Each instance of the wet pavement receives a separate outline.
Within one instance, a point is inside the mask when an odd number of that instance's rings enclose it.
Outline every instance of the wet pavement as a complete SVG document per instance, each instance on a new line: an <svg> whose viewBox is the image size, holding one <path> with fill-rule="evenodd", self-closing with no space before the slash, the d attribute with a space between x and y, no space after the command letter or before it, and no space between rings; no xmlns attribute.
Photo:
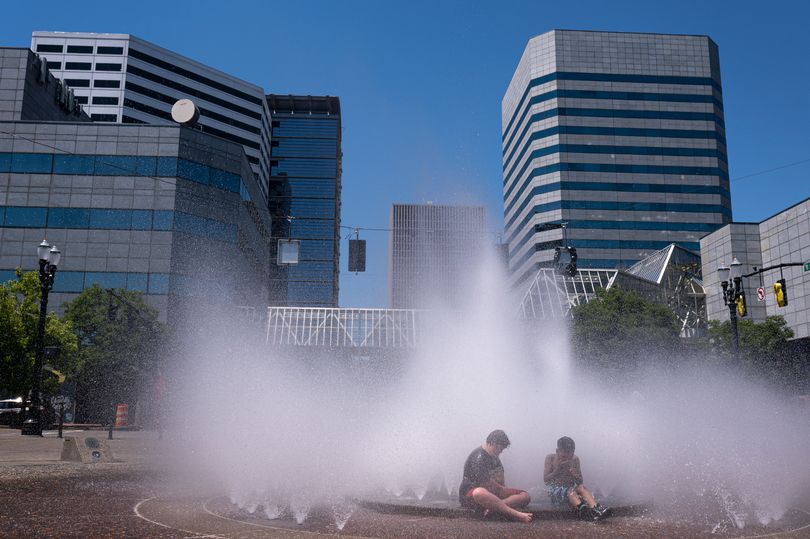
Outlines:
<svg viewBox="0 0 810 539"><path fill-rule="evenodd" d="M260 506L252 513L238 509L214 487L179 483L166 469L166 443L150 432L117 432L110 445L117 462L89 464L59 462L62 442L49 432L45 438L23 437L16 431L0 428L0 537L96 538L115 537L152 538L189 537L246 538L289 538L326 536L396 538L498 538L548 537L552 538L651 537L810 537L810 513L801 509L791 510L777 526L738 530L732 526L713 530L693 522L662 519L651 513L614 517L602 523L590 523L567 519L539 519L529 525L490 519L485 520L457 513L410 514L390 508L384 512L357 505L342 531L336 527L334 514L330 508L314 507L300 526L291 514L282 513L277 519L268 519ZM106 439L106 433L97 431L88 434Z"/></svg>

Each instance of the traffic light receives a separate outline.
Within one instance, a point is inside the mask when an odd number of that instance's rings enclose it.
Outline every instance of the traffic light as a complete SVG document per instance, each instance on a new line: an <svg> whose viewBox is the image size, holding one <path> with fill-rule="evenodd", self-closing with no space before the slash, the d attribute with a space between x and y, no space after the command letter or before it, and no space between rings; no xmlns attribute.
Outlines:
<svg viewBox="0 0 810 539"><path fill-rule="evenodd" d="M740 292L735 301L736 305L736 310L739 317L743 317L747 316L747 312L745 296L744 292Z"/></svg>
<svg viewBox="0 0 810 539"><path fill-rule="evenodd" d="M788 302L788 298L786 288L786 284L785 279L779 279L773 286L777 304L779 307L783 307L787 306Z"/></svg>

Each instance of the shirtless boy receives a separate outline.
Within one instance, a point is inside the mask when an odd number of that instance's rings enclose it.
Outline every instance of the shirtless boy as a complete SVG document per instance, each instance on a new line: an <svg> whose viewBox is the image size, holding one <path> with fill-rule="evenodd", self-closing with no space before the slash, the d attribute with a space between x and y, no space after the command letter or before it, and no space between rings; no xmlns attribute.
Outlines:
<svg viewBox="0 0 810 539"><path fill-rule="evenodd" d="M567 504L578 510L580 518L596 521L610 516L611 510L596 502L592 493L585 487L580 466L580 459L575 454L575 443L570 437L564 436L558 440L556 452L546 456L544 467L544 481L553 504Z"/></svg>
<svg viewBox="0 0 810 539"><path fill-rule="evenodd" d="M504 487L504 470L498 455L511 444L503 430L495 430L489 434L484 444L472 451L465 462L463 477L459 490L459 499L462 506L480 511L485 515L495 512L505 515L515 520L528 523L532 520L532 513L516 510L525 507L530 503L530 495L525 491Z"/></svg>

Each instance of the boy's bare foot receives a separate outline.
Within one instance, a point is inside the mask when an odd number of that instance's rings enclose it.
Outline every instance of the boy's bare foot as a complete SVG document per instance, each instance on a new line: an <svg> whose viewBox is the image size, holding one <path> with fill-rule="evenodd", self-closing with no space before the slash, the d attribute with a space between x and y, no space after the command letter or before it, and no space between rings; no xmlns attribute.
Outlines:
<svg viewBox="0 0 810 539"><path fill-rule="evenodd" d="M527 523L531 522L533 517L532 513L518 512L517 520L521 522Z"/></svg>

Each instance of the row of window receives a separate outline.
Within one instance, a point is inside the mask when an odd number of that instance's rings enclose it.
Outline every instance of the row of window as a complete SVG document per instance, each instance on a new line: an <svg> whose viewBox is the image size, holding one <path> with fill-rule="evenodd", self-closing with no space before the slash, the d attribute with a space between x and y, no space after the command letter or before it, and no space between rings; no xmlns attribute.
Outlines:
<svg viewBox="0 0 810 539"><path fill-rule="evenodd" d="M67 45L67 54L93 54L94 49L93 46L77 45ZM53 52L62 53L65 47L61 44L38 44L36 48L36 52ZM123 54L123 47L115 46L102 46L100 45L95 48L96 54Z"/></svg>
<svg viewBox="0 0 810 539"><path fill-rule="evenodd" d="M720 204L659 203L647 202L588 201L573 200L560 200L533 206L532 212L527 215L518 223L512 226L507 226L508 231L511 227L512 232L507 236L507 242L511 243L514 239L526 226L533 219L535 214L564 209L577 210L577 209L590 210L625 211L654 212L696 213L719 214L723 216L725 222L730 222L732 218L730 207Z"/></svg>
<svg viewBox="0 0 810 539"><path fill-rule="evenodd" d="M284 139L276 139L271 142L271 156L286 157L335 157L337 150L337 143L336 139L299 139L288 138Z"/></svg>
<svg viewBox="0 0 810 539"><path fill-rule="evenodd" d="M110 114L92 113L90 116L92 121L97 122L113 122L113 123L117 121L117 114Z"/></svg>
<svg viewBox="0 0 810 539"><path fill-rule="evenodd" d="M335 178L337 174L337 161L333 158L312 159L308 158L284 158L277 160L271 160L270 176L277 176L288 175L309 177Z"/></svg>
<svg viewBox="0 0 810 539"><path fill-rule="evenodd" d="M95 79L93 82L93 87L100 88L120 88L121 80L99 79ZM90 79L74 79L65 79L66 84L73 88L90 88Z"/></svg>
<svg viewBox="0 0 810 539"><path fill-rule="evenodd" d="M271 138L275 139L289 137L319 138L336 139L338 136L338 118L313 118L306 115L300 115L296 117L277 117L272 122L272 133Z"/></svg>
<svg viewBox="0 0 810 539"><path fill-rule="evenodd" d="M613 74L597 73L555 72L531 80L527 86L510 120L504 133L504 139L514 123L517 115L522 108L527 97L532 88L557 80L567 80L601 82L640 83L647 84L669 84L688 85L711 86L720 94L722 90L720 84L710 77L665 76L656 75Z"/></svg>
<svg viewBox="0 0 810 539"><path fill-rule="evenodd" d="M533 141L557 135L598 135L616 137L676 138L693 139L713 139L725 145L725 139L722 134L716 131L700 130L667 129L647 128L625 128L558 125L545 129L536 131L526 140L518 160L523 155ZM505 160L505 166L511 161L519 146L514 146ZM502 152L505 156L508 150L504 148ZM526 131L531 127L527 124Z"/></svg>
<svg viewBox="0 0 810 539"><path fill-rule="evenodd" d="M675 166L656 165L597 163L577 163L563 162L534 168L521 182L513 181L506 190L503 200L508 200L516 186L520 185L514 199L520 198L522 194L529 186L532 179L550 173L563 171L582 172L595 172L633 174L658 174L679 175L716 176L725 180L729 180L727 170L717 167Z"/></svg>
<svg viewBox="0 0 810 539"><path fill-rule="evenodd" d="M514 197L506 206L505 213L512 216L507 220L506 226L510 227L513 222L522 211L532 200L537 195L563 190L568 191L595 191L641 193L720 195L730 205L730 191L718 185L659 184L643 183L597 182L560 181L534 187L527 197ZM519 205L515 207L518 200L522 200Z"/></svg>
<svg viewBox="0 0 810 539"><path fill-rule="evenodd" d="M203 131L236 143L245 146L258 150L260 149L259 143L254 140L250 140L231 133L226 132L206 124ZM160 118L173 122L170 112L127 98L124 98L124 106ZM252 162L258 162L258 159L248 156L248 160Z"/></svg>
<svg viewBox="0 0 810 539"><path fill-rule="evenodd" d="M103 288L121 288L151 294L167 294L169 289L169 274L161 273L115 272L91 272L69 271L58 271L53 283L53 291L64 293L79 293L83 290L97 284ZM0 283L16 278L15 271L0 270Z"/></svg>
<svg viewBox="0 0 810 539"><path fill-rule="evenodd" d="M269 199L277 198L302 197L328 198L335 199L337 191L337 182L333 179L318 179L289 177L290 176L279 179L275 179L269 183Z"/></svg>
<svg viewBox="0 0 810 539"><path fill-rule="evenodd" d="M724 120L719 116L713 113L701 112L662 111L652 110L576 108L569 107L560 107L546 110L532 115L521 135L523 137L531 126L537 122L547 119L561 117L589 117L612 118L645 119L674 120L703 121L713 122L720 127L724 127ZM504 151L513 143L515 133L504 146Z"/></svg>
<svg viewBox="0 0 810 539"><path fill-rule="evenodd" d="M196 97L231 110L257 120L261 120L261 114L255 110L251 110L235 104L231 102L202 91L150 72L132 65L128 64L126 72L159 84L163 86L177 90L189 97Z"/></svg>
<svg viewBox="0 0 810 539"><path fill-rule="evenodd" d="M254 126L241 122L230 117L205 108L199 107L201 115L211 118L245 131L259 135L261 131L259 127ZM176 97L169 96L155 90L150 89L134 83L127 82L125 88L135 93L172 105L177 101Z"/></svg>
<svg viewBox="0 0 810 539"><path fill-rule="evenodd" d="M116 209L33 207L0 206L0 226L11 228L97 229L114 230L152 230L184 232L188 234L231 243L236 241L237 229L236 225L177 211L163 210L140 210Z"/></svg>
<svg viewBox="0 0 810 539"><path fill-rule="evenodd" d="M65 62L64 67L65 70L82 71L93 71L93 63L89 62ZM95 71L110 72L120 72L122 68L122 64L118 63L96 62L95 65ZM58 67L53 69L59 69Z"/></svg>
<svg viewBox="0 0 810 539"><path fill-rule="evenodd" d="M239 175L205 165L174 157L98 155L49 154L43 153L0 153L0 172L51 174L67 174L104 176L108 175L119 176L178 177L235 193L239 193L241 180Z"/></svg>
<svg viewBox="0 0 810 539"><path fill-rule="evenodd" d="M715 158L727 164L727 157L725 153L717 149L707 148L684 148L672 147L638 146L595 145L587 144L557 144L533 150L517 175L522 175L531 164L534 159L541 157L559 153L575 153L621 155L637 155L671 157L706 157ZM504 184L510 180L519 160L517 160L504 178Z"/></svg>
<svg viewBox="0 0 810 539"><path fill-rule="evenodd" d="M209 78L189 70L185 69L166 61L160 59L138 50L130 48L129 52L129 56L163 69L180 75L188 79L196 81L254 104L258 105L262 105L262 98L238 90L229 85Z"/></svg>

